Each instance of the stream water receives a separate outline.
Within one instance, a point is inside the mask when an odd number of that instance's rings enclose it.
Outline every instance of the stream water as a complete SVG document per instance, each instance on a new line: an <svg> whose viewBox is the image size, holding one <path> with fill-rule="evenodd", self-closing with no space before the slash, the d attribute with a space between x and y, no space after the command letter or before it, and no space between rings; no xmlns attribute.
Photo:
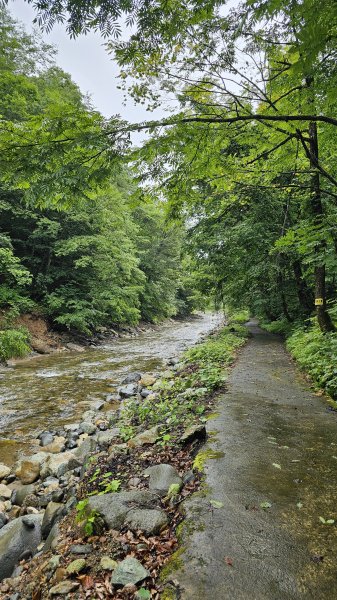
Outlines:
<svg viewBox="0 0 337 600"><path fill-rule="evenodd" d="M183 321L170 322L136 337L107 339L100 347L89 348L82 352L65 352L37 357L21 362L10 368L6 367L0 373L0 462L11 466L20 455L36 450L36 436L43 430L60 428L67 423L77 422L85 411L93 407L98 400L113 400L116 395L116 389L127 372L136 371L142 373L160 371L169 357L176 356L199 339L201 335L207 333L219 324L222 318L220 314L202 314Z"/></svg>

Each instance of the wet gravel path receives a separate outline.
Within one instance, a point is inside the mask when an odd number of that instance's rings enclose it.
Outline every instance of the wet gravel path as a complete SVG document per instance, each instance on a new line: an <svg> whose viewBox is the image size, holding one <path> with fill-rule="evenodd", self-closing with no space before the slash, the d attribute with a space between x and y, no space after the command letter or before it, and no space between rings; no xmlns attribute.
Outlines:
<svg viewBox="0 0 337 600"><path fill-rule="evenodd" d="M253 321L249 326L253 337L241 353L228 381L228 392L219 399L218 414L208 422L209 441L204 448L205 464L204 495L194 496L185 506L187 517L182 536L182 550L172 565L171 573L167 577L174 596L183 600L315 600L335 600L337 596L337 414L329 411L326 400L314 394L296 368L278 337L261 331ZM223 504L218 508L213 508L209 500L215 500ZM322 520L336 519L334 524L323 524Z"/></svg>

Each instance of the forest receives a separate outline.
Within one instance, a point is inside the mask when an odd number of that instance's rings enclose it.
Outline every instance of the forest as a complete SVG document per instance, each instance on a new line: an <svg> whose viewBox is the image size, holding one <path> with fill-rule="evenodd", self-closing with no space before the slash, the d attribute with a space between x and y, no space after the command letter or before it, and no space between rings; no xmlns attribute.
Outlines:
<svg viewBox="0 0 337 600"><path fill-rule="evenodd" d="M329 0L320 5L314 0L270 1L250 0L232 5L217 0L182 2L85 1L34 2L37 24L47 32L59 21L73 38L91 30L99 31L120 68L120 86L128 96L152 110L171 99L171 113L161 120L130 124L115 116L105 119L57 64L54 50L11 19L4 1L1 16L1 266L2 356L12 336L24 343L25 332L15 330L15 320L20 313L40 310L54 327L92 333L101 326L159 320L210 305L247 309L274 331L289 335L289 349L332 392L336 392L336 375L332 364L336 353L337 193L336 152L336 3ZM147 132L146 140L137 147L129 141L133 131ZM121 22L128 34L121 34Z"/></svg>

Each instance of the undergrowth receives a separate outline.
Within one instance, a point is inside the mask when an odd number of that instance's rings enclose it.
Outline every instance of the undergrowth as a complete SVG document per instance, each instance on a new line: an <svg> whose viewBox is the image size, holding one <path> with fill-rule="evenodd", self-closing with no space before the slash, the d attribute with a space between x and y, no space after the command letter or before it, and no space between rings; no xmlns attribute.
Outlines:
<svg viewBox="0 0 337 600"><path fill-rule="evenodd" d="M28 331L24 328L19 328L17 329L6 329L0 331L0 361L5 361L11 358L22 357L29 353L30 349L29 344L29 335Z"/></svg>

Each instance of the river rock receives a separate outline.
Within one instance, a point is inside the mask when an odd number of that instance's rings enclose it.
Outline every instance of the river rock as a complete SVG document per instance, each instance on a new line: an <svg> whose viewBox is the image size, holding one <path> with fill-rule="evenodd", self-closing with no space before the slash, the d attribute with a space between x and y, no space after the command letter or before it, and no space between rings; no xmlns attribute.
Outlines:
<svg viewBox="0 0 337 600"><path fill-rule="evenodd" d="M144 388L143 388L140 393L142 398L146 398L152 394L152 391L148 389Z"/></svg>
<svg viewBox="0 0 337 600"><path fill-rule="evenodd" d="M19 506L22 506L27 496L34 493L35 486L33 484L29 484L27 485L23 485L17 489L15 490L14 490L12 499L13 503Z"/></svg>
<svg viewBox="0 0 337 600"><path fill-rule="evenodd" d="M12 494L12 490L6 485L1 483L0 486L0 498L5 500L9 500L11 498Z"/></svg>
<svg viewBox="0 0 337 600"><path fill-rule="evenodd" d="M39 437L41 446L44 447L50 444L54 441L54 436L49 432L42 432Z"/></svg>
<svg viewBox="0 0 337 600"><path fill-rule="evenodd" d="M7 577L10 577L16 564L20 561L23 556L28 556L34 554L41 540L41 515L28 515L16 519L10 522L0 530L0 581Z"/></svg>
<svg viewBox="0 0 337 600"><path fill-rule="evenodd" d="M52 587L49 591L49 595L51 596L66 595L72 592L73 592L79 588L80 584L79 582L69 580L65 580Z"/></svg>
<svg viewBox="0 0 337 600"><path fill-rule="evenodd" d="M49 455L42 468L40 473L42 480L49 476L54 476L58 478L65 474L68 471L77 467L81 465L81 463L72 451L67 451L61 454Z"/></svg>
<svg viewBox="0 0 337 600"><path fill-rule="evenodd" d="M51 501L47 506L44 514L41 529L42 538L45 539L47 538L52 528L56 521L60 519L63 515L64 511L64 504Z"/></svg>
<svg viewBox="0 0 337 600"><path fill-rule="evenodd" d="M95 439L93 438L87 438L83 440L82 440L76 449L73 453L81 463L84 463L89 456L94 452L95 452L97 444Z"/></svg>
<svg viewBox="0 0 337 600"><path fill-rule="evenodd" d="M19 468L15 472L16 475L21 481L24 485L33 483L39 478L40 474L40 470L41 466L38 462L31 460L21 460Z"/></svg>
<svg viewBox="0 0 337 600"><path fill-rule="evenodd" d="M130 584L137 584L145 579L151 575L142 565L138 560L132 557L128 557L118 564L112 575L111 580L112 585L123 586Z"/></svg>
<svg viewBox="0 0 337 600"><path fill-rule="evenodd" d="M184 432L181 437L181 441L184 445L185 444L189 443L195 440L205 440L207 434L205 425L198 423L197 424L193 424L187 428Z"/></svg>
<svg viewBox="0 0 337 600"><path fill-rule="evenodd" d="M47 452L49 453L56 454L62 452L65 448L65 441L66 441L64 436L56 436L51 443L48 444L43 447L43 452Z"/></svg>
<svg viewBox="0 0 337 600"><path fill-rule="evenodd" d="M133 396L137 394L138 387L137 384L131 383L129 384L118 388L119 397L124 398L128 398Z"/></svg>
<svg viewBox="0 0 337 600"><path fill-rule="evenodd" d="M171 465L167 464L159 464L153 466L146 469L144 473L145 475L149 476L149 489L154 490L163 495L167 493L171 485L178 485L180 490L183 484L182 480L175 469Z"/></svg>
<svg viewBox="0 0 337 600"><path fill-rule="evenodd" d="M140 508L156 508L158 501L157 495L148 491L128 491L130 492L111 493L100 495L96 495L88 497L88 511L96 510L102 517L106 525L111 529L120 529L125 522L128 515Z"/></svg>
<svg viewBox="0 0 337 600"><path fill-rule="evenodd" d="M69 350L79 352L85 352L86 348L85 347L75 343L70 342L66 344L66 346Z"/></svg>
<svg viewBox="0 0 337 600"><path fill-rule="evenodd" d="M49 551L50 549L54 549L58 546L60 538L60 531L58 522L56 522L53 526L46 540L42 550L43 553Z"/></svg>
<svg viewBox="0 0 337 600"><path fill-rule="evenodd" d="M0 480L6 477L10 474L11 470L9 467L1 463L0 464Z"/></svg>
<svg viewBox="0 0 337 600"><path fill-rule="evenodd" d="M141 377L140 384L144 387L148 387L154 385L157 379L153 375L145 374Z"/></svg>
<svg viewBox="0 0 337 600"><path fill-rule="evenodd" d="M70 546L70 553L78 555L87 555L92 553L93 549L93 545L91 544L75 544Z"/></svg>
<svg viewBox="0 0 337 600"><path fill-rule="evenodd" d="M142 377L140 373L136 372L131 372L133 373L129 373L122 381L122 385L124 385L132 383L137 383Z"/></svg>
<svg viewBox="0 0 337 600"><path fill-rule="evenodd" d="M125 523L130 529L135 531L139 530L143 531L146 535L155 535L159 533L168 523L168 519L166 514L163 510L151 509L135 509L137 510L132 510L126 515Z"/></svg>
<svg viewBox="0 0 337 600"><path fill-rule="evenodd" d="M158 426L154 426L154 427L139 434L130 440L128 442L128 446L132 448L140 446L154 444L157 440L159 436L159 430Z"/></svg>
<svg viewBox="0 0 337 600"><path fill-rule="evenodd" d="M113 428L111 429L107 429L106 431L102 431L98 433L96 437L98 445L101 447L107 447L111 445L115 439L119 437L120 433L120 429L118 428Z"/></svg>
<svg viewBox="0 0 337 600"><path fill-rule="evenodd" d="M1 529L6 525L8 521L8 517L6 513L2 512L0 512L0 529Z"/></svg>
<svg viewBox="0 0 337 600"><path fill-rule="evenodd" d="M80 428L79 431L83 433L88 433L86 434L91 435L95 433L96 431L96 427L93 423L86 421L85 421L80 424Z"/></svg>

